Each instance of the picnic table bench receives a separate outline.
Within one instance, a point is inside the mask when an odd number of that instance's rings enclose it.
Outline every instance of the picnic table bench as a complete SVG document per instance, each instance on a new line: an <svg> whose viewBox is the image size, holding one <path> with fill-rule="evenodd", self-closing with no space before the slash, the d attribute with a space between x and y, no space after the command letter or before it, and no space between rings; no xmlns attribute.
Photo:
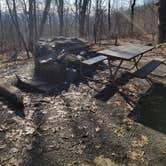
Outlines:
<svg viewBox="0 0 166 166"><path fill-rule="evenodd" d="M133 73L134 76L137 77L141 78L145 78L159 66L162 62L162 61L157 60L153 60L151 61L138 70Z"/></svg>
<svg viewBox="0 0 166 166"><path fill-rule="evenodd" d="M107 57L102 55L99 56L95 57L94 57L87 60L85 60L81 63L89 66L90 66L101 62L107 59Z"/></svg>

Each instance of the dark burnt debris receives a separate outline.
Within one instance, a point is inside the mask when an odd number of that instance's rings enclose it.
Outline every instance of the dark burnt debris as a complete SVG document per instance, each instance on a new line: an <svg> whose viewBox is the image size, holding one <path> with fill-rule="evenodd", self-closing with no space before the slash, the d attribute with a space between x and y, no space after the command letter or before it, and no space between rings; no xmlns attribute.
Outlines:
<svg viewBox="0 0 166 166"><path fill-rule="evenodd" d="M43 81L46 81L52 83L61 83L67 81L74 81L78 78L79 72L80 61L84 60L89 47L88 43L81 39L74 38L70 38L59 37L52 39L43 39L39 40L36 47L35 60L35 77Z"/></svg>

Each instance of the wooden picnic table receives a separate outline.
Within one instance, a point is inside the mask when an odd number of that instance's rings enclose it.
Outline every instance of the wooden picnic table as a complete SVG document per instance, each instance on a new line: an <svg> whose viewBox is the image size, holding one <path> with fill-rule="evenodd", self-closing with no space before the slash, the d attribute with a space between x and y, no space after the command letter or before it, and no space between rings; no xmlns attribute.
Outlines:
<svg viewBox="0 0 166 166"><path fill-rule="evenodd" d="M125 45L121 46L113 46L109 48L102 50L101 50L96 53L106 56L108 61L110 72L110 77L111 81L113 81L115 80L118 73L120 69L131 70L135 68L138 70L138 64L140 61L142 57L146 52L150 51L154 48L153 46L135 45ZM133 62L133 65L129 68L122 67L122 65L124 61L129 61ZM112 62L115 60L119 60L120 61L118 65L114 65ZM112 67L114 67L116 68L114 72L113 73Z"/></svg>

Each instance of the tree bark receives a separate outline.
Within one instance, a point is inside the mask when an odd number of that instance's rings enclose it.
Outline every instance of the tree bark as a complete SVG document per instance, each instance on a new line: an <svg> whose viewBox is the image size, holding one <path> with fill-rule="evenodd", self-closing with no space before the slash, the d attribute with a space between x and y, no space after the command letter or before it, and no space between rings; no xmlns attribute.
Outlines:
<svg viewBox="0 0 166 166"><path fill-rule="evenodd" d="M51 1L53 0L45 0L45 7L43 13L42 20L41 18L41 23L39 31L38 39L42 36L44 28L45 22L46 24L48 14L50 9Z"/></svg>
<svg viewBox="0 0 166 166"><path fill-rule="evenodd" d="M79 5L79 12L80 10L79 15L79 33L80 37L84 37L85 35L85 23L86 17L85 19L86 15L87 8L88 6L89 0L83 0L83 3L82 0L80 0Z"/></svg>
<svg viewBox="0 0 166 166"><path fill-rule="evenodd" d="M131 22L130 33L133 34L134 30L134 20L135 10L136 0L134 0L132 1L131 10Z"/></svg>
<svg viewBox="0 0 166 166"><path fill-rule="evenodd" d="M108 5L108 30L110 33L111 27L111 0L109 0Z"/></svg>
<svg viewBox="0 0 166 166"><path fill-rule="evenodd" d="M26 51L28 59L29 57L30 59L29 51L26 44L23 34L21 32L19 24L18 19L17 13L16 4L15 0L11 1L13 2L12 6L13 4L13 11L11 8L8 0L6 0L6 2L9 12L11 19L15 27L19 37L21 40Z"/></svg>
<svg viewBox="0 0 166 166"><path fill-rule="evenodd" d="M63 35L64 25L64 0L57 0L55 1L58 9L59 24L59 35L62 36Z"/></svg>
<svg viewBox="0 0 166 166"><path fill-rule="evenodd" d="M163 43L166 42L166 0L160 0L159 5L159 42Z"/></svg>
<svg viewBox="0 0 166 166"><path fill-rule="evenodd" d="M35 0L29 0L29 13L28 22L29 32L29 36L28 47L31 52L33 52L34 37L34 17L33 12L34 6L33 1Z"/></svg>

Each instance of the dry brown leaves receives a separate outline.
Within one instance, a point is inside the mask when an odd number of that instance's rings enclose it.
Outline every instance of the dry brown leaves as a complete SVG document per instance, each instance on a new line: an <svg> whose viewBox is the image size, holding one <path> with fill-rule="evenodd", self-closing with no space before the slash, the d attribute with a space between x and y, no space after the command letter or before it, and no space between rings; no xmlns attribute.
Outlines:
<svg viewBox="0 0 166 166"><path fill-rule="evenodd" d="M144 151L138 150L139 149L133 151L129 151L128 154L128 158L132 159L133 160L137 160L142 159L144 155Z"/></svg>
<svg viewBox="0 0 166 166"><path fill-rule="evenodd" d="M143 135L140 135L142 136L138 139L139 138L134 138L131 143L132 149L134 150L129 151L128 154L128 158L132 159L133 160L145 160L143 159L145 152L140 148L142 148L146 145L147 145L149 141L147 137Z"/></svg>
<svg viewBox="0 0 166 166"><path fill-rule="evenodd" d="M148 140L149 141L147 137L143 135L142 134L140 139L136 138L133 138L135 139L131 142L131 146L135 148L142 147L143 147L148 144Z"/></svg>

